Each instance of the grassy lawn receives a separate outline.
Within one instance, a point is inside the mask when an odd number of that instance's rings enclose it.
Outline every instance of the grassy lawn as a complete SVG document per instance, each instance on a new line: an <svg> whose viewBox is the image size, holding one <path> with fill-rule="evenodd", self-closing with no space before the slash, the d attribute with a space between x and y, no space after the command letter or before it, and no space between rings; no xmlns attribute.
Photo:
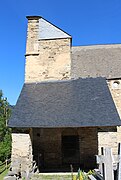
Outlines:
<svg viewBox="0 0 121 180"><path fill-rule="evenodd" d="M7 174L9 170L10 169L6 169L1 175L0 173L0 180L4 180L3 179Z"/></svg>
<svg viewBox="0 0 121 180"><path fill-rule="evenodd" d="M57 173L49 174L45 173L47 174L42 173L44 174L39 173L41 174L32 175L34 176L30 179L33 180L73 180L71 179L75 180L79 179L77 180L88 180L88 175L84 173L86 172L81 171L78 173L73 173L73 177L72 178L71 173L64 173L66 174L62 173L57 174L59 173L55 174ZM92 171L89 172L92 174Z"/></svg>
<svg viewBox="0 0 121 180"><path fill-rule="evenodd" d="M45 175L37 174L39 175L35 175L30 179L33 180L72 180L71 175Z"/></svg>

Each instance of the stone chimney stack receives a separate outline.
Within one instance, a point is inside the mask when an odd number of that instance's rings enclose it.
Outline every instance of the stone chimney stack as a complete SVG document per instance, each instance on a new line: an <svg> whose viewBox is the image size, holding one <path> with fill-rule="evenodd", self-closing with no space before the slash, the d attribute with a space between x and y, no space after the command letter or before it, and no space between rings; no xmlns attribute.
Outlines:
<svg viewBox="0 0 121 180"><path fill-rule="evenodd" d="M70 77L71 61L70 53L71 45L71 36L66 33L55 26L41 17L39 16L29 16L28 18L27 16L28 22L27 40L26 47L26 57L25 78L25 83L39 82L43 81L56 80L69 79Z"/></svg>

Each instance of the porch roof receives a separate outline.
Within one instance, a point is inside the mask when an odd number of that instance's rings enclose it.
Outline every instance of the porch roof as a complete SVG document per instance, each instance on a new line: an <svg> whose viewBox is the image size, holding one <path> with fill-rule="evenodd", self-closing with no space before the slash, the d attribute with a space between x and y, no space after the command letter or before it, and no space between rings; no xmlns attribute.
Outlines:
<svg viewBox="0 0 121 180"><path fill-rule="evenodd" d="M121 125L121 121L115 106L111 95L105 78L99 77L97 78L89 78L81 79L81 78L74 80L59 81L38 83L28 83L24 84L23 88L20 95L11 118L8 124L9 127L41 127L45 128L58 127L86 127L93 126L91 127L98 126L114 126Z"/></svg>

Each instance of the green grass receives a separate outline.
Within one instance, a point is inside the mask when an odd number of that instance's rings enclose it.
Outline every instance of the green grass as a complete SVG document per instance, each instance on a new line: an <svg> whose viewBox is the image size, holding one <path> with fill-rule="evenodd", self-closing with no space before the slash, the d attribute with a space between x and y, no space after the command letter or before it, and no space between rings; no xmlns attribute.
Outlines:
<svg viewBox="0 0 121 180"><path fill-rule="evenodd" d="M10 169L6 169L3 173L0 174L0 180L4 180L3 179L7 174L9 170Z"/></svg>
<svg viewBox="0 0 121 180"><path fill-rule="evenodd" d="M35 175L30 179L33 180L72 180L71 175L43 175L37 174L39 175Z"/></svg>

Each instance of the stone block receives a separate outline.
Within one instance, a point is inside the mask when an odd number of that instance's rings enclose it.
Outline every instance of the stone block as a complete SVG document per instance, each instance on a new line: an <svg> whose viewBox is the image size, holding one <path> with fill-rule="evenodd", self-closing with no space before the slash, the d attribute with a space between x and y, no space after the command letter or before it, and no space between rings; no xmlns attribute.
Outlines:
<svg viewBox="0 0 121 180"><path fill-rule="evenodd" d="M7 176L3 178L5 179L3 180L17 180L17 177L13 176Z"/></svg>

